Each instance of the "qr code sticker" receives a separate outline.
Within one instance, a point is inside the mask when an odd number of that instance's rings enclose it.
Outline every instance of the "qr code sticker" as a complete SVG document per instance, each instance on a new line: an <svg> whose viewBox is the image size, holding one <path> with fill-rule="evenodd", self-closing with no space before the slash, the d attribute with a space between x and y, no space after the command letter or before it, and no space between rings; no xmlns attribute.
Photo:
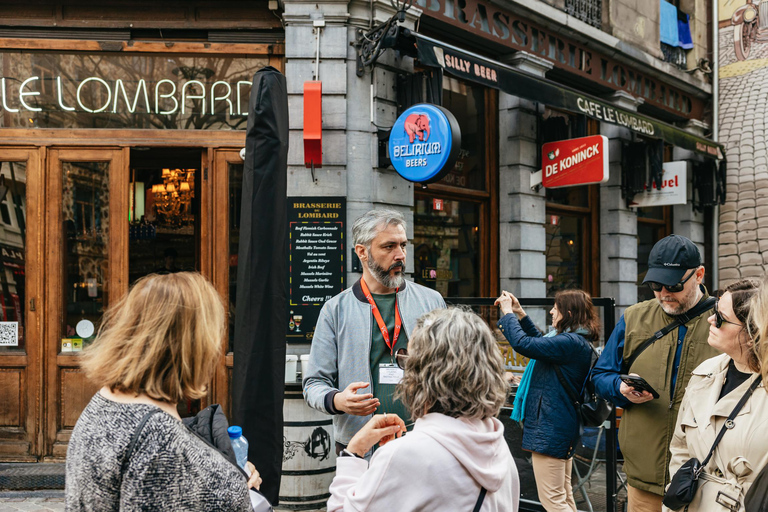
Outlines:
<svg viewBox="0 0 768 512"><path fill-rule="evenodd" d="M0 322L0 346L18 346L18 322Z"/></svg>

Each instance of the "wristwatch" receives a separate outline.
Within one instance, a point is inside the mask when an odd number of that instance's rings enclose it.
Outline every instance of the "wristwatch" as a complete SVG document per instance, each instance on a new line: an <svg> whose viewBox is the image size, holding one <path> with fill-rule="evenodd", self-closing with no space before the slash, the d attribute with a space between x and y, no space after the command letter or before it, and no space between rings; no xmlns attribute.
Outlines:
<svg viewBox="0 0 768 512"><path fill-rule="evenodd" d="M357 454L350 451L346 448L343 448L340 454L341 457L352 457L361 459L365 459L362 457Z"/></svg>

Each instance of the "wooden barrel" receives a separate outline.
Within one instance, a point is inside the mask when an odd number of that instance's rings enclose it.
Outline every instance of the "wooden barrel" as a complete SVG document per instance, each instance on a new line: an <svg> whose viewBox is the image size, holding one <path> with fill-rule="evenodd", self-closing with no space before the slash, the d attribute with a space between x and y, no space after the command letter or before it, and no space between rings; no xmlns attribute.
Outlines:
<svg viewBox="0 0 768 512"><path fill-rule="evenodd" d="M305 402L302 393L301 384L286 384L284 399L284 452L278 510L316 510L324 507L330 495L329 488L335 474L336 464L335 443L331 416L310 408Z"/></svg>

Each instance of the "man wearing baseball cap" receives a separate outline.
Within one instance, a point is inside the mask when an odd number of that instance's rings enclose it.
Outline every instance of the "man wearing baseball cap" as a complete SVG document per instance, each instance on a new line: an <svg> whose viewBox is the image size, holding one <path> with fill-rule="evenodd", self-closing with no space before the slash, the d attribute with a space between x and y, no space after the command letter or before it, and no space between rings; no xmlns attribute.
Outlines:
<svg viewBox="0 0 768 512"><path fill-rule="evenodd" d="M627 308L610 337L592 373L592 379L599 395L624 409L619 435L619 444L625 459L624 468L628 481L629 512L661 511L664 490L669 481L669 444L675 428L679 408L692 371L703 361L718 354L707 342L709 326L707 319L714 305L702 283L705 272L698 249L692 241L680 235L670 235L657 242L651 250L648 265L649 269L643 281L653 291L655 298ZM639 382L619 377L623 374L639 376L658 394L658 399Z"/></svg>

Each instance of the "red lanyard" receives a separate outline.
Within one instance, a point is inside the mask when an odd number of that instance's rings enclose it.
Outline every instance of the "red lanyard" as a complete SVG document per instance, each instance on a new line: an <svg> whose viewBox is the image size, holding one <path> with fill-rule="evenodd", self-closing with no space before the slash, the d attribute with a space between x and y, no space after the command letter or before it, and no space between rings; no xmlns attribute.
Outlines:
<svg viewBox="0 0 768 512"><path fill-rule="evenodd" d="M397 293L400 288L396 288L395 295L395 324L393 340L390 343L390 339L387 327L375 302L364 280L361 277L361 288L372 308L373 315L376 320L386 345L390 348L391 354L394 355L394 348L398 339L402 324L401 318L397 306Z"/></svg>

